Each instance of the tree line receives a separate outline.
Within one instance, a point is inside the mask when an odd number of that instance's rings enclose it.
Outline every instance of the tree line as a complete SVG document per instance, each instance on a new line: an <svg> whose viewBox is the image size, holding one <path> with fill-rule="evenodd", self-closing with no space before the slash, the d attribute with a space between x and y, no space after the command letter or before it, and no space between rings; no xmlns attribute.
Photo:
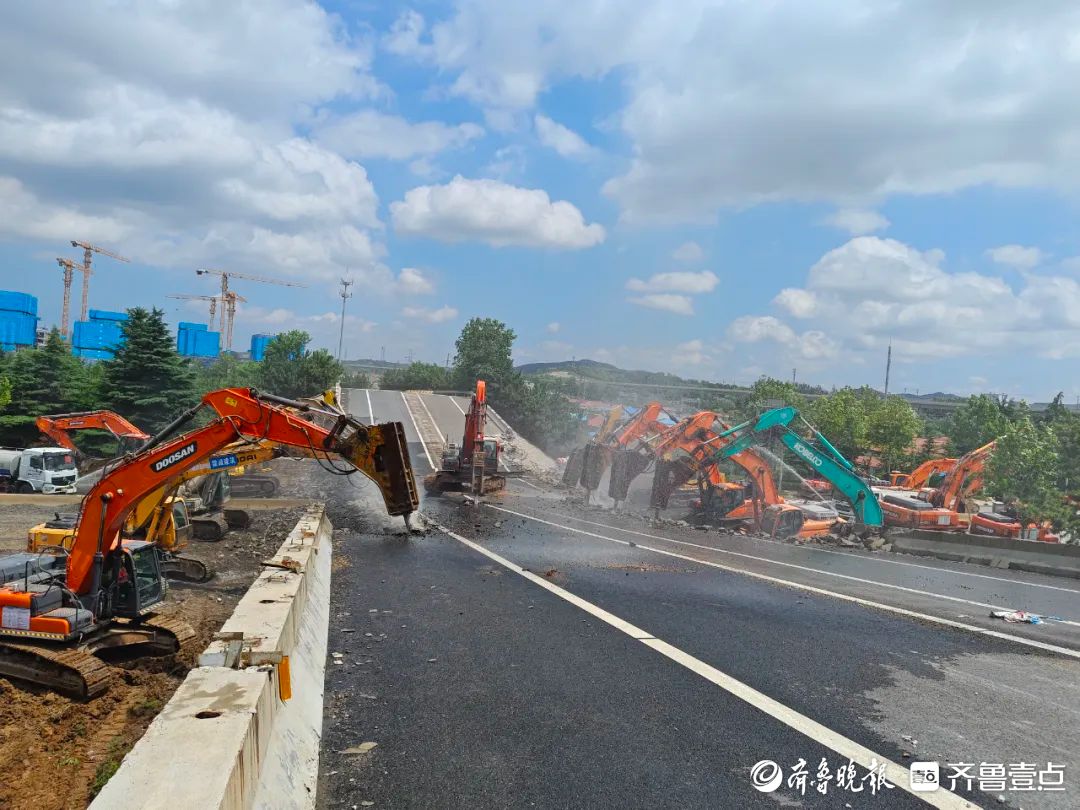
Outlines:
<svg viewBox="0 0 1080 810"><path fill-rule="evenodd" d="M465 325L455 343L455 354L452 366L445 367L430 363L415 362L402 369L390 369L380 378L380 388L396 390L420 390L470 392L475 389L477 380L485 380L489 403L524 437L553 455L563 455L582 438L583 424L578 411L558 386L545 376L526 376L514 368L512 353L516 333L504 323L492 318L472 318Z"/></svg>
<svg viewBox="0 0 1080 810"><path fill-rule="evenodd" d="M780 402L797 407L816 428L845 456L860 463L865 472L882 474L894 469L908 471L931 457L958 457L992 442L997 442L984 471L983 496L1001 500L1013 507L1024 523L1048 521L1057 529L1080 533L1080 414L1065 407L1061 392L1042 413L1034 413L1025 401L986 394L972 395L944 419L923 419L900 397L885 397L870 388L844 388L809 401L789 383L765 377L753 386L750 398L742 405L742 415L749 419L769 403ZM945 437L944 447L934 445L937 438Z"/></svg>

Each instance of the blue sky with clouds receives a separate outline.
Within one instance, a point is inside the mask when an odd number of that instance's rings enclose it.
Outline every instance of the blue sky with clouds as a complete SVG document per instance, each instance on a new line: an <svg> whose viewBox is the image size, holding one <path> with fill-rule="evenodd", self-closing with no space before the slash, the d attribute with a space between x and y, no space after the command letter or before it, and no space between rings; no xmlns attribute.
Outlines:
<svg viewBox="0 0 1080 810"><path fill-rule="evenodd" d="M1060 390L1079 397L1080 259L1076 196L1080 150L1080 54L1073 38L1080 16L1074 3L1047 2L1036 15L1020 4L824 0L820 3L603 0L312 3L295 1L192 3L8 4L0 16L0 288L33 292L48 323L59 318L61 279L54 257L73 255L69 239L90 239L133 258L130 266L99 259L90 294L93 308L163 305L172 321L200 319L203 304L167 299L169 293L213 293L216 284L193 271L206 265L307 283L305 290L234 281L245 297L234 343L243 349L251 333L306 328L319 346L337 347L336 280L346 272L357 281L346 324L347 355L444 361L463 322L472 315L499 317L517 330L519 361L585 357L743 384L766 372L831 385L881 383L886 345L894 346L894 386L910 390L997 391L1043 400Z"/></svg>

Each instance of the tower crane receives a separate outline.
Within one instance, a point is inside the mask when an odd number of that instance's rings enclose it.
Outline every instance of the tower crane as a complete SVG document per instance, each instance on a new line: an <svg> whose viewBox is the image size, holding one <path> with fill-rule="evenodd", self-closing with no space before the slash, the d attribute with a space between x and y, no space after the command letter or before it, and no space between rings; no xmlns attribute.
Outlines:
<svg viewBox="0 0 1080 810"><path fill-rule="evenodd" d="M306 288L306 284L259 276L215 269L202 268L196 270L197 275L216 275L221 277L221 299L224 303L221 315L221 330L225 335L225 349L231 349L232 339L232 322L235 315L237 298L230 299L229 279L234 278L291 287ZM228 328L226 331L226 310L229 316Z"/></svg>
<svg viewBox="0 0 1080 810"><path fill-rule="evenodd" d="M201 300L209 302L209 317L210 325L213 326L218 302L222 302L223 316L227 316L226 321L227 329L225 347L231 347L233 328L237 302L247 302L246 298L230 290L227 294L214 296L187 294L168 294L168 298L187 300Z"/></svg>
<svg viewBox="0 0 1080 810"><path fill-rule="evenodd" d="M80 320L86 321L88 314L88 294L89 278L92 272L91 266L93 253L96 253L110 257L125 263L131 262L128 258L117 254L104 248L83 241L71 240L72 247L81 247L84 251L84 260L82 266L75 265L83 272L81 311Z"/></svg>
<svg viewBox="0 0 1080 810"><path fill-rule="evenodd" d="M82 266L69 259L57 257L58 264L64 271L64 288L62 312L61 327L61 331L65 339L70 341L71 337L70 330L70 306L71 288L73 280L73 273L75 269L82 269Z"/></svg>

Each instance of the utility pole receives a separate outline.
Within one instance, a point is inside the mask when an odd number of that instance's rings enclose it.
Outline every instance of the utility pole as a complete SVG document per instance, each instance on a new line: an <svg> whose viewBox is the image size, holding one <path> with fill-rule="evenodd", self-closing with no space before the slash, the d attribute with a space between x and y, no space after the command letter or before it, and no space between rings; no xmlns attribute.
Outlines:
<svg viewBox="0 0 1080 810"><path fill-rule="evenodd" d="M884 395L887 399L889 388L889 382L891 366L891 341L888 346L887 355L887 360L885 376Z"/></svg>
<svg viewBox="0 0 1080 810"><path fill-rule="evenodd" d="M339 344L337 358L340 363L342 359L343 338L346 306L346 302L348 298L352 297L352 294L348 292L349 288L355 281L343 277L340 282L342 288L339 294L342 300L342 304L341 319L339 333Z"/></svg>
<svg viewBox="0 0 1080 810"><path fill-rule="evenodd" d="M385 346L381 346L381 362L385 364L386 358L386 353Z"/></svg>
<svg viewBox="0 0 1080 810"><path fill-rule="evenodd" d="M797 369L793 367L792 372L792 382L793 386L796 385L796 375Z"/></svg>

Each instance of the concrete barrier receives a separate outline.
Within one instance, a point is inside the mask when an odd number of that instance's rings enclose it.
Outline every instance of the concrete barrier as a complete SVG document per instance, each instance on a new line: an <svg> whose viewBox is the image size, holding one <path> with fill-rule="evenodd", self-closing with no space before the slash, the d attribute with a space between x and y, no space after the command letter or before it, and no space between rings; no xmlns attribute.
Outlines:
<svg viewBox="0 0 1080 810"><path fill-rule="evenodd" d="M1005 569L1012 569L1068 577L1080 578L1080 546L964 534L915 530L903 530L889 535L893 551L954 561L967 562Z"/></svg>
<svg viewBox="0 0 1080 810"><path fill-rule="evenodd" d="M331 525L321 504L304 515L246 594L200 660L90 807L99 810L171 807L232 810L242 808L311 808L315 806L329 610L332 546Z"/></svg>

